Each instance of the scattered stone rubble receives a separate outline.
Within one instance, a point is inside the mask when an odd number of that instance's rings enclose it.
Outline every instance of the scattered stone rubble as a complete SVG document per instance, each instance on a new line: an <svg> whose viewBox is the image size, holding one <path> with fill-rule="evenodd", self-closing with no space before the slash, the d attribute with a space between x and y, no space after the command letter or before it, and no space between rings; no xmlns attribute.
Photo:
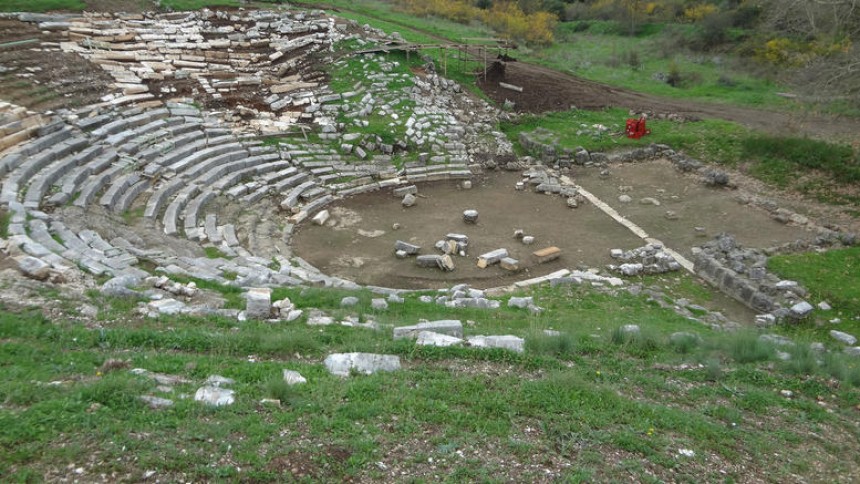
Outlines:
<svg viewBox="0 0 860 484"><path fill-rule="evenodd" d="M619 273L625 276L634 276L659 274L670 272L679 271L682 267L671 255L664 251L662 246L654 244L648 244L642 247L627 251L619 249L613 249L609 252L612 258L624 262L619 265L608 265L607 269L613 272Z"/></svg>

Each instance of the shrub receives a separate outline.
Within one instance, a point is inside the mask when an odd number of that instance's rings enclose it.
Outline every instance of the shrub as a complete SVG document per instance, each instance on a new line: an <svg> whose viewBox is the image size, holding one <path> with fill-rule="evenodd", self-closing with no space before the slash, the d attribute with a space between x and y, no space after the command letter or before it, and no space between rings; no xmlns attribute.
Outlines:
<svg viewBox="0 0 860 484"><path fill-rule="evenodd" d="M676 62L672 61L669 66L669 71L666 82L670 85L674 87L680 87L683 79L678 65Z"/></svg>
<svg viewBox="0 0 860 484"><path fill-rule="evenodd" d="M731 357L738 363L750 363L770 360L774 353L774 349L771 344L762 341L753 333L743 333L737 335L729 340L728 345L728 351Z"/></svg>
<svg viewBox="0 0 860 484"><path fill-rule="evenodd" d="M535 355L548 355L563 358L568 358L576 353L577 345L575 339L569 334L565 333L555 336L546 334L542 332L536 332L526 338L525 346L527 351Z"/></svg>
<svg viewBox="0 0 860 484"><path fill-rule="evenodd" d="M715 13L705 17L701 20L699 29L697 31L691 46L696 49L701 50L711 50L729 41L728 32L732 22L732 18L730 14L722 13Z"/></svg>
<svg viewBox="0 0 860 484"><path fill-rule="evenodd" d="M630 67L634 70L638 70L641 66L641 62L637 51L631 50L627 55L627 62Z"/></svg>
<svg viewBox="0 0 860 484"><path fill-rule="evenodd" d="M705 364L705 379L708 381L717 381L721 380L724 374L722 366L719 360L715 359L709 359Z"/></svg>
<svg viewBox="0 0 860 484"><path fill-rule="evenodd" d="M670 346L677 352L683 354L688 354L694 349L698 347L701 341L697 335L693 334L680 334L670 340Z"/></svg>
<svg viewBox="0 0 860 484"><path fill-rule="evenodd" d="M790 359L782 363L781 367L785 371L792 374L803 375L810 375L815 374L818 368L817 355L806 345L799 345L789 349Z"/></svg>

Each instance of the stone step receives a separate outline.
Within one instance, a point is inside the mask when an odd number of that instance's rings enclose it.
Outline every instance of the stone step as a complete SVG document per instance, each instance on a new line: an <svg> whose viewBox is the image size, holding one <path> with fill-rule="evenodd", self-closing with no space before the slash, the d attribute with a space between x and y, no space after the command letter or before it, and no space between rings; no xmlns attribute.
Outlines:
<svg viewBox="0 0 860 484"><path fill-rule="evenodd" d="M89 162L102 153L103 147L99 145L95 145L62 159L47 166L34 177L33 181L27 189L24 199L26 205L30 208L38 208L44 195L52 185L76 168Z"/></svg>
<svg viewBox="0 0 860 484"><path fill-rule="evenodd" d="M182 213L182 217L184 221L184 227L187 233L189 229L196 228L198 227L198 214L203 207L217 196L216 192L207 189L192 199L185 208Z"/></svg>
<svg viewBox="0 0 860 484"><path fill-rule="evenodd" d="M124 167L118 166L112 166L112 167L99 173L90 176L80 190L80 194L73 203L76 206L83 208L92 203L96 195L113 180L121 175L125 171Z"/></svg>
<svg viewBox="0 0 860 484"><path fill-rule="evenodd" d="M196 150L183 158L167 166L167 170L172 173L181 174L190 166L194 166L205 160L231 152L244 151L244 147L239 143L235 141L225 144L219 144Z"/></svg>
<svg viewBox="0 0 860 484"><path fill-rule="evenodd" d="M148 200L144 213L144 217L153 219L158 217L162 209L166 205L168 200L187 184L181 179L174 179L165 183L153 193Z"/></svg>
<svg viewBox="0 0 860 484"><path fill-rule="evenodd" d="M166 235L177 235L179 231L179 216L182 211L190 200L199 192L200 188L196 185L192 185L182 189L170 203L166 209L162 220L163 230Z"/></svg>
<svg viewBox="0 0 860 484"><path fill-rule="evenodd" d="M130 209L134 203L135 200L148 189L150 185L150 181L146 179L140 179L128 188L121 196L114 207L111 207L111 210L117 213L122 213Z"/></svg>
<svg viewBox="0 0 860 484"><path fill-rule="evenodd" d="M117 205L119 200L128 188L139 182L141 178L139 174L135 172L121 175L114 180L112 182L106 191L99 200L99 204L108 209L114 211L114 209Z"/></svg>
<svg viewBox="0 0 860 484"><path fill-rule="evenodd" d="M303 192L312 188L316 186L316 182L311 180L302 183L297 186L290 191L280 204L282 208L289 209L295 208L298 204L299 198Z"/></svg>
<svg viewBox="0 0 860 484"><path fill-rule="evenodd" d="M71 198L74 193L78 192L87 181L90 176L97 175L112 166L117 159L117 154L114 149L108 148L91 160L82 165L72 169L69 173L60 178L57 183L60 187L60 192L51 196L48 201L48 205L60 205L67 202Z"/></svg>

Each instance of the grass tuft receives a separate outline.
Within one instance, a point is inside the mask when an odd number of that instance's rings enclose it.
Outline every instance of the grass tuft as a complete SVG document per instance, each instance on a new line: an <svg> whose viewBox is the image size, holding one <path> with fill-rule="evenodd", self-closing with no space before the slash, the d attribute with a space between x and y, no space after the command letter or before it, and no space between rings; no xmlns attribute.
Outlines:
<svg viewBox="0 0 860 484"><path fill-rule="evenodd" d="M727 344L727 349L730 356L737 362L741 364L767 361L773 358L775 350L771 344L760 340L756 334L751 332L743 332L732 338L728 339Z"/></svg>

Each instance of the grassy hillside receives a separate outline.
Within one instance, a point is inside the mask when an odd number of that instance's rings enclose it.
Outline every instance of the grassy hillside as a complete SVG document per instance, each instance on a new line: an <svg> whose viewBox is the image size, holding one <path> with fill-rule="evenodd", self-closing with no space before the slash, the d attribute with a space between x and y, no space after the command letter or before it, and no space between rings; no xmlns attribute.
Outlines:
<svg viewBox="0 0 860 484"><path fill-rule="evenodd" d="M300 323L243 323L215 318L168 317L153 320L129 317L133 302L95 297L90 302L101 308L98 321L84 325L68 317L48 320L35 311L5 309L0 316L0 364L7 377L0 385L0 472L15 481L73 472L86 481L102 474L137 480L151 474L166 480L253 479L356 480L444 476L449 480L647 480L844 479L859 467L856 414L860 381L858 362L835 354L818 357L806 345L818 335L796 335L797 347L780 349L758 340L755 333L719 334L625 291L612 296L577 287L542 288L532 293L545 311L537 316L520 309L452 310L418 302L414 296L378 314L369 309L369 293L355 293L362 301L353 311L340 309L338 300L349 292L315 289L282 289L276 297L289 296L300 308L319 307L339 318L353 313L386 325L412 324L421 319L457 318L466 322L466 334L516 334L527 338L527 352L521 355L501 350L419 348L412 341L392 340L390 329L377 331L337 326L313 327ZM399 354L405 367L399 372L342 378L329 375L320 363L327 354L346 350ZM187 398L212 373L234 378L237 401L233 406L211 409ZM180 377L171 392L160 392L152 378L133 374L133 367ZM147 393L174 399L174 406L154 411L138 398ZM309 383L288 388L280 379L283 368L301 371ZM630 336L618 328L635 322L643 331ZM777 349L790 352L792 361L777 359ZM562 336L546 336L542 329L558 329Z"/></svg>

